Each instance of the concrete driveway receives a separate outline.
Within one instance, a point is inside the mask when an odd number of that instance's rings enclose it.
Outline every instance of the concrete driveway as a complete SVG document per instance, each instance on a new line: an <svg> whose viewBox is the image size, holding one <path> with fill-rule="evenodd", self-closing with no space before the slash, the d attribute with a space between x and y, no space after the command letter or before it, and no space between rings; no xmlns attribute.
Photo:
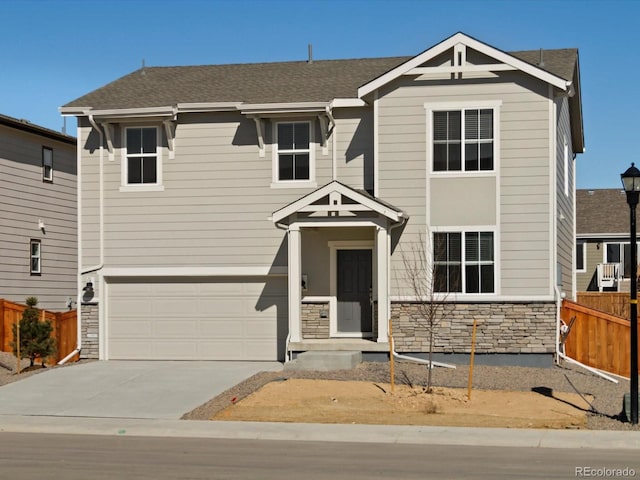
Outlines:
<svg viewBox="0 0 640 480"><path fill-rule="evenodd" d="M0 387L0 415L55 416L129 418L179 419L182 415L260 371L276 371L282 369L282 364L275 362L263 362L161 361L97 361L47 371L7 385Z"/></svg>

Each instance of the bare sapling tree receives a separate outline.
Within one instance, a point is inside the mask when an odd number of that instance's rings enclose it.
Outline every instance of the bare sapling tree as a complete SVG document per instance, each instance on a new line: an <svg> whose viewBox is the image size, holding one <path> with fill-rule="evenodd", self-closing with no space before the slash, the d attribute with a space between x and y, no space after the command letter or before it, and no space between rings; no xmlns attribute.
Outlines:
<svg viewBox="0 0 640 480"><path fill-rule="evenodd" d="M458 268L451 268L452 264L448 261L449 241L448 236L435 235L432 242L429 235L426 241L424 235L419 234L416 242L409 243L401 250L406 284L416 300L414 306L418 315L414 319L418 324L426 329L428 337L428 372L426 392L431 394L432 388L433 354L438 326L447 313L452 307L448 299L448 292L455 291L459 281L459 266L454 263L453 266Z"/></svg>

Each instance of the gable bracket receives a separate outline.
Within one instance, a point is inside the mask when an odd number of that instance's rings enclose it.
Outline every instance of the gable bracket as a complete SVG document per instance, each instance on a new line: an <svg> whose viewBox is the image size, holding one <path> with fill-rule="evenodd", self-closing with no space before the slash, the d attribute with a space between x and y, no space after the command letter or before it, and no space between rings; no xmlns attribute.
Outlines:
<svg viewBox="0 0 640 480"><path fill-rule="evenodd" d="M318 118L321 132L321 136L322 154L327 156L328 152L328 148L327 144L328 136L328 128L329 120L327 116L323 115L319 115Z"/></svg>
<svg viewBox="0 0 640 480"><path fill-rule="evenodd" d="M105 135L106 142L108 151L108 157L109 161L113 161L114 159L113 135L114 130L113 129L113 125L107 122L103 122L102 125Z"/></svg>
<svg viewBox="0 0 640 480"><path fill-rule="evenodd" d="M172 119L168 119L163 121L163 123L167 139L168 146L169 152L169 159L175 159L175 121Z"/></svg>
<svg viewBox="0 0 640 480"><path fill-rule="evenodd" d="M457 66L420 67L414 68L404 73L404 75L414 75L437 74L447 73L451 74L460 73L476 73L506 71L516 70L516 68L510 65L501 63L494 64L475 65Z"/></svg>
<svg viewBox="0 0 640 480"><path fill-rule="evenodd" d="M257 116L252 116L255 123L256 127L257 136L259 149L259 156L264 158L265 154L264 133L263 123L261 118Z"/></svg>

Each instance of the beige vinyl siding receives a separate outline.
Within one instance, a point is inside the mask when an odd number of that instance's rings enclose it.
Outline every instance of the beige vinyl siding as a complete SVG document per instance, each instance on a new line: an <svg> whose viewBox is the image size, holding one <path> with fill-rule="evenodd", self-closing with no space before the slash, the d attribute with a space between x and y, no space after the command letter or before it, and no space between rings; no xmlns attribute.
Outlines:
<svg viewBox="0 0 640 480"><path fill-rule="evenodd" d="M499 236L498 267L501 289L498 293L504 296L550 295L550 240L549 223L550 201L549 172L549 104L546 84L517 72L506 72L497 76L489 75L477 84L457 82L442 78L437 80L420 77L416 79L403 78L379 92L379 197L405 210L411 218L392 257L392 295L411 295L395 277L402 268L401 251L421 233L426 234L433 226L427 226L425 204L431 204L433 192L428 191L426 175L427 165L426 112L423 104L450 102L475 102L502 101L499 111L500 118L499 167L495 177L499 194L498 219L495 226ZM462 222L467 216L461 212L457 212ZM488 189L484 195L489 196L496 191ZM468 217L469 225L478 225Z"/></svg>
<svg viewBox="0 0 640 480"><path fill-rule="evenodd" d="M75 145L2 126L0 130L0 230L0 297L23 304L27 296L37 296L39 307L56 311L66 310L66 302L69 297L76 299L77 245L76 212L76 160ZM41 274L37 276L30 274L30 239L41 240ZM42 147L52 148L53 152L53 182L42 182ZM37 227L40 219L45 225L44 233Z"/></svg>
<svg viewBox="0 0 640 480"><path fill-rule="evenodd" d="M574 165L569 112L568 99L561 96L556 102L557 133L556 146L556 207L557 263L560 267L561 276L558 280L560 290L566 293L569 298L574 298L575 288L573 284L574 252L575 233L574 228ZM567 158L566 181L568 188L565 193L565 140L567 144Z"/></svg>
<svg viewBox="0 0 640 480"><path fill-rule="evenodd" d="M183 114L178 119L175 135L175 159L170 159L163 132L162 162L164 191L120 191L122 160L120 134L116 135L114 161L109 161L105 150L104 161L105 267L183 267L286 266L287 256L285 233L274 226L270 217L273 212L316 188L272 188L272 165L271 122L265 121L265 156L259 156L255 122L236 113ZM84 151L87 166L83 162L83 264L97 263L98 227L98 164L99 152L96 148L93 152ZM321 185L331 180L331 144L325 156L320 145L315 143L316 185ZM314 120L316 143L320 137L318 123Z"/></svg>
<svg viewBox="0 0 640 480"><path fill-rule="evenodd" d="M496 177L467 177L445 178L432 178L430 184L431 191L429 203L431 226L440 228L446 226L473 225L496 225Z"/></svg>
<svg viewBox="0 0 640 480"><path fill-rule="evenodd" d="M353 109L335 110L334 115L336 124L334 132L336 143L336 176L337 180L357 189L373 190L374 176L373 167L373 118L371 109Z"/></svg>

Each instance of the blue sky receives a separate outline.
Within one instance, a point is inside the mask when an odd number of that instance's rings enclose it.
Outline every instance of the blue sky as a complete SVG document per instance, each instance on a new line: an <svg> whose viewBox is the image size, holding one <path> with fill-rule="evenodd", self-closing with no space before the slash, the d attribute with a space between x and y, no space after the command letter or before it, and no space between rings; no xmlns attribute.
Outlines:
<svg viewBox="0 0 640 480"><path fill-rule="evenodd" d="M235 1L195 0L1 0L0 7L4 45L0 52L0 113L23 119L59 131L64 123L57 107L139 68L143 60L150 66L261 62L303 60L307 58L307 44L313 44L314 59L415 55L459 30L504 51L532 49L579 47L580 57L586 152L578 157L578 188L613 188L620 186L620 174L634 161L640 164L640 152L632 149L631 139L640 135L638 82L640 77L638 57L640 1L628 0L537 1L407 0L239 0ZM75 135L75 120L68 119L67 132Z"/></svg>

